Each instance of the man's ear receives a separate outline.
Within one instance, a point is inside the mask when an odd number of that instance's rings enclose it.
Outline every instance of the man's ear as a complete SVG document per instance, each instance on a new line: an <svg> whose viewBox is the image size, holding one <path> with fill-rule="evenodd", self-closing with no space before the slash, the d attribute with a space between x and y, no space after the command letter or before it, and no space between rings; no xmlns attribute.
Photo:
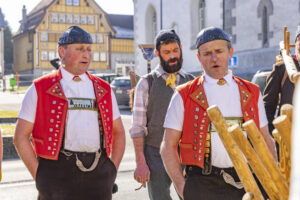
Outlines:
<svg viewBox="0 0 300 200"><path fill-rule="evenodd" d="M155 53L157 57L160 57L159 53L157 49L155 49Z"/></svg>
<svg viewBox="0 0 300 200"><path fill-rule="evenodd" d="M65 48L61 46L58 47L58 52L59 56L61 59L62 60L64 56L65 52Z"/></svg>
<svg viewBox="0 0 300 200"><path fill-rule="evenodd" d="M197 57L200 62L201 62L200 55L199 56L199 51L197 51Z"/></svg>

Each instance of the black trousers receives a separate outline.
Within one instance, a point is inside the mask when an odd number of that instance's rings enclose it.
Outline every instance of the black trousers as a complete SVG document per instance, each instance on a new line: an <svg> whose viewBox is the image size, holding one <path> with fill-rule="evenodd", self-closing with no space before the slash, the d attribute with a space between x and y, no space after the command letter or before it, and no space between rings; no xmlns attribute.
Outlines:
<svg viewBox="0 0 300 200"><path fill-rule="evenodd" d="M212 173L209 175L202 175L202 169L198 167L194 166L187 166L186 171L187 176L183 194L185 200L221 200L219 199L226 200L241 200L245 192L243 188L239 189L225 182L222 175L220 174L221 170L220 168L213 167ZM239 178L234 168L228 168L223 170L234 178L235 182L240 182ZM259 182L258 184L266 200L266 194Z"/></svg>
<svg viewBox="0 0 300 200"><path fill-rule="evenodd" d="M58 160L54 161L40 158L36 178L36 186L39 193L38 200L112 200L112 189L116 176L116 170L115 166L105 153L102 153L97 166L92 172L83 172L79 170L75 163L76 161L75 155L68 157L61 153L60 152ZM90 167L94 160L95 154L86 153L88 154L80 154L78 157L86 168Z"/></svg>

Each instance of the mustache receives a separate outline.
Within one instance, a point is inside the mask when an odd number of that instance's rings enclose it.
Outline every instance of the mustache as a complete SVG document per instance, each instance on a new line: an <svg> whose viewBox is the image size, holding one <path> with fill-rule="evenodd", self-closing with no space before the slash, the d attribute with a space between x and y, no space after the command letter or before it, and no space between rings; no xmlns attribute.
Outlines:
<svg viewBox="0 0 300 200"><path fill-rule="evenodd" d="M175 61L179 62L179 58L178 58L174 57L176 58L172 58L167 61L168 64L172 62L176 62Z"/></svg>

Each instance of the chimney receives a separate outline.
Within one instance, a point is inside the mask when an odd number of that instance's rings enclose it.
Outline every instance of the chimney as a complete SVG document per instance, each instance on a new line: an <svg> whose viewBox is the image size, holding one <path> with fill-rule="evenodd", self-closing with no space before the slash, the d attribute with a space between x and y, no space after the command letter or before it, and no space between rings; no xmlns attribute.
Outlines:
<svg viewBox="0 0 300 200"><path fill-rule="evenodd" d="M23 5L22 12L21 28L23 30L24 30L27 22L27 11L25 5Z"/></svg>

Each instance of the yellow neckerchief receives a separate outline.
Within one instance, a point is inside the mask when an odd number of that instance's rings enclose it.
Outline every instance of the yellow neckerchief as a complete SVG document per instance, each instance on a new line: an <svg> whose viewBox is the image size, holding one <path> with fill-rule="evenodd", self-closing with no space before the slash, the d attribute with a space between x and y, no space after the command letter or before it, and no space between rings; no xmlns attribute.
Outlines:
<svg viewBox="0 0 300 200"><path fill-rule="evenodd" d="M169 74L168 78L166 80L166 85L167 87L170 83L172 87L173 86L175 85L176 77L174 73L170 74Z"/></svg>

